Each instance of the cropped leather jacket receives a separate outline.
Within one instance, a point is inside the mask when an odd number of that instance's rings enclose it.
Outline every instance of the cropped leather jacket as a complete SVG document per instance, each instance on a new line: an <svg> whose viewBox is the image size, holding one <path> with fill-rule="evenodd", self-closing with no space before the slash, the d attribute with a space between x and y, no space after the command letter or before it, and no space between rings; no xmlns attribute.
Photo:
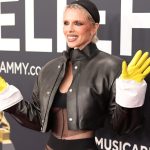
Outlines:
<svg viewBox="0 0 150 150"><path fill-rule="evenodd" d="M51 129L51 124L52 116L50 112L54 97L59 86L64 76L68 60L72 62L73 81L67 93L67 110L68 126L70 130L94 130L104 126L105 119L108 117L113 128L119 132L123 132L127 133L132 131L137 128L141 125L140 114L140 108L124 108L115 103L115 99L116 91L115 82L116 78L120 75L121 71L121 66L122 60L116 56L110 55L97 49L96 44L90 43L81 51L76 49L72 50L64 51L61 56L50 61L44 66L38 76L34 86L32 98L33 102L23 100L14 106L6 110L19 122L19 123L26 127L44 132L45 132Z"/></svg>

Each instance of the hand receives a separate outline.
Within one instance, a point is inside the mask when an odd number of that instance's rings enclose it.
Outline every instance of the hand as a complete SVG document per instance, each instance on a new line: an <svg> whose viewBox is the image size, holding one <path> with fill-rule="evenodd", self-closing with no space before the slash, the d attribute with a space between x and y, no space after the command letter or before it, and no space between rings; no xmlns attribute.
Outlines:
<svg viewBox="0 0 150 150"><path fill-rule="evenodd" d="M122 66L122 72L120 78L124 80L133 80L137 82L142 82L145 77L150 73L150 59L149 54L150 53L146 52L142 55L142 51L140 49L134 56L132 60L131 61L127 67L127 65L126 61L123 61Z"/></svg>
<svg viewBox="0 0 150 150"><path fill-rule="evenodd" d="M6 90L7 85L6 81L0 76L0 94L5 88Z"/></svg>

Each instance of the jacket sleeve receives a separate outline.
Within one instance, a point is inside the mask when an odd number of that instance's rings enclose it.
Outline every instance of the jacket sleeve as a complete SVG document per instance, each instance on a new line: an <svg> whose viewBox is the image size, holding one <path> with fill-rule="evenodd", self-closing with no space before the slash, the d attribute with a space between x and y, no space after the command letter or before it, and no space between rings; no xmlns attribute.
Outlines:
<svg viewBox="0 0 150 150"><path fill-rule="evenodd" d="M131 133L140 128L141 128L143 120L142 107L129 108L123 107L116 103L116 80L115 78L111 88L110 101L110 106L111 122L112 126L115 131L120 134L127 134ZM119 72L117 76L121 74Z"/></svg>
<svg viewBox="0 0 150 150"><path fill-rule="evenodd" d="M41 125L40 105L39 100L38 84L38 80L37 80L34 86L33 90L32 99L33 101L31 102L23 100L15 105L5 110L6 112L10 113L11 116L20 124L25 127L36 130L40 131Z"/></svg>

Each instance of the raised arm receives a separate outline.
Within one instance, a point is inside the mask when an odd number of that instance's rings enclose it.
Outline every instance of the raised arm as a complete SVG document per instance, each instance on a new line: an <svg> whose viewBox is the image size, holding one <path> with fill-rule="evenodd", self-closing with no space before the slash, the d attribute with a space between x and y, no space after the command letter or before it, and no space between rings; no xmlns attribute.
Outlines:
<svg viewBox="0 0 150 150"><path fill-rule="evenodd" d="M126 62L127 61L123 61L122 66L122 71L120 77L116 79L116 106L113 110L113 114L112 119L113 128L119 133L130 133L141 127L143 123L142 116L142 107L144 103L147 84L145 80L144 79L150 72L150 59L148 51L147 53L146 51L143 55L141 50L139 50L134 56L128 66Z"/></svg>

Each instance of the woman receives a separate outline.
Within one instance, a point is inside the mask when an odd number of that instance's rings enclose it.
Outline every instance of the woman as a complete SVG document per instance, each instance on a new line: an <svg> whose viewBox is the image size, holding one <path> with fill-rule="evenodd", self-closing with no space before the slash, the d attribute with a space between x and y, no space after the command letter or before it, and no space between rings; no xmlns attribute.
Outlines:
<svg viewBox="0 0 150 150"><path fill-rule="evenodd" d="M38 77L33 90L33 103L29 103L28 101L21 101L6 110L8 112L17 119L18 122L24 126L44 132L51 130L49 141L46 146L46 150L96 150L97 148L94 139L94 131L104 125L105 120L109 114L111 123L114 129L119 133L130 133L141 126L140 111L140 107L143 105L146 88L146 84L143 78L150 72L145 69L149 66L148 53L143 54L140 52L135 56L131 63L129 71L127 68L126 63L123 63L123 70L121 76L118 80L117 83L127 85L131 91L136 88L136 82L134 88L130 87L130 83L120 83L127 79L139 82L141 86L140 89L137 93L142 96L133 97L129 94L126 98L122 95L128 93L122 89L116 88L116 78L120 76L122 60L120 58L110 55L98 50L95 44L96 34L99 27L99 19L100 21L98 10L92 2L88 0L78 0L80 1L75 1L66 7L64 14L64 25L63 29L69 49L63 53L60 57L48 62L42 69ZM138 76L132 73L133 69L139 69L134 67L138 62L142 67L145 60L147 63L142 71L145 75ZM116 89L119 90L119 94L116 93ZM121 96L121 101L117 98ZM143 61L139 61L141 57Z"/></svg>

